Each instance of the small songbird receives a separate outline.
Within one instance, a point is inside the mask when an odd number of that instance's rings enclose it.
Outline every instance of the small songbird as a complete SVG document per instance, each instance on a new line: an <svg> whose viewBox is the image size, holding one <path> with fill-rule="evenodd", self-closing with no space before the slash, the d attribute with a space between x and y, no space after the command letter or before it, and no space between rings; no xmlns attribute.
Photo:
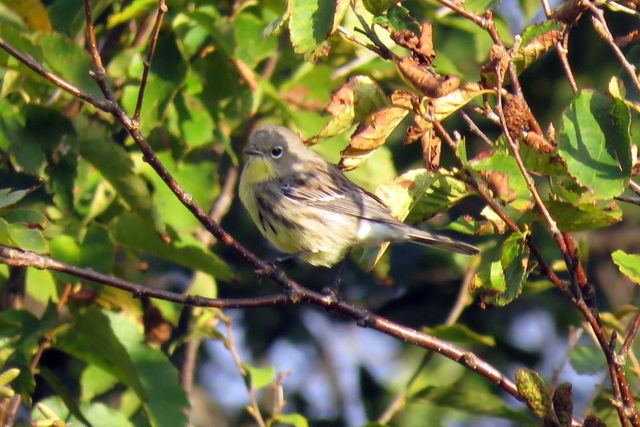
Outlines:
<svg viewBox="0 0 640 427"><path fill-rule="evenodd" d="M240 198L263 235L277 247L288 254L295 254L312 265L329 267L343 259L351 248L380 245L385 242L398 242L409 241L445 250L471 255L479 252L477 248L466 243L426 232L407 225L392 216L387 206L380 199L349 180L339 169L305 146L300 137L290 130L281 126L265 126L252 133L244 151L248 156L241 176L239 190Z"/></svg>

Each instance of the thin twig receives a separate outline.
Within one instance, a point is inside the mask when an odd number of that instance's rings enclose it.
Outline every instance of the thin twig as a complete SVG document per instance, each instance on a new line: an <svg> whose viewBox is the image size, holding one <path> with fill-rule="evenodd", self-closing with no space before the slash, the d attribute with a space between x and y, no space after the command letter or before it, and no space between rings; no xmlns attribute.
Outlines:
<svg viewBox="0 0 640 427"><path fill-rule="evenodd" d="M464 111L459 112L469 127L470 131L478 136L488 145L492 147L495 146L493 142L476 124Z"/></svg>
<svg viewBox="0 0 640 427"><path fill-rule="evenodd" d="M616 196L614 197L616 200L640 206L640 198L638 197L634 197L626 196L620 195L622 196Z"/></svg>
<svg viewBox="0 0 640 427"><path fill-rule="evenodd" d="M90 73L99 86L107 101L115 101L113 94L106 81L106 71L103 65L102 59L98 48L95 33L90 2L89 0L84 0L84 8L85 12L86 36L90 54L94 65L94 70Z"/></svg>
<svg viewBox="0 0 640 427"><path fill-rule="evenodd" d="M433 358L434 352L429 351L424 354L415 370L405 385L397 394L385 410L380 416L377 421L381 424L388 424L396 413L406 404L406 399L409 392L415 383L420 377L420 375L424 369ZM469 301L469 287L473 278L479 267L479 258L474 258L465 275L460 287L456 301L443 325L449 326L456 323Z"/></svg>
<svg viewBox="0 0 640 427"><path fill-rule="evenodd" d="M621 363L623 364L626 357L637 334L638 329L640 326L640 308L637 309L633 320L624 340L622 347L619 353L619 357L621 358Z"/></svg>
<svg viewBox="0 0 640 427"><path fill-rule="evenodd" d="M584 0L580 4L587 7L592 13L592 23L596 31L611 48L630 78L638 92L640 92L640 81L636 73L636 66L629 62L620 48L615 42L614 38L609 29L605 18L603 12L590 1Z"/></svg>
<svg viewBox="0 0 640 427"><path fill-rule="evenodd" d="M220 313L220 317L226 326L225 346L229 351L239 372L243 378L250 402L250 408L249 412L260 427L266 427L266 424L260 410L254 389L251 383L252 382L251 377L244 367L236 346L235 343L231 318L230 318Z"/></svg>
<svg viewBox="0 0 640 427"><path fill-rule="evenodd" d="M70 94L79 98L85 101L99 109L106 112L111 113L113 109L113 104L104 99L98 98L84 91L77 86L65 80L57 74L52 73L30 55L16 49L2 38L0 38L0 47L32 70L52 83Z"/></svg>
<svg viewBox="0 0 640 427"><path fill-rule="evenodd" d="M568 50L569 28L566 28L563 33L562 38L556 45L556 50L570 85L574 94L578 93L579 89L569 63L567 53L568 55Z"/></svg>
<svg viewBox="0 0 640 427"><path fill-rule="evenodd" d="M159 0L159 2L154 25L150 42L146 57L143 64L143 71L140 85L138 91L137 101L133 118L135 122L139 121L142 108L143 100L149 74L152 62L155 55L155 51L160 30L164 16L168 10L165 0Z"/></svg>

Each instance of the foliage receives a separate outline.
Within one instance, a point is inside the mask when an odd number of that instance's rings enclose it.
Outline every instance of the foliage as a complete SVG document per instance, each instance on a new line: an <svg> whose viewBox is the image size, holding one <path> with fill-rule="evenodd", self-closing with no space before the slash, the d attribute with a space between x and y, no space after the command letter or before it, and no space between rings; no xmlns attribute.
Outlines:
<svg viewBox="0 0 640 427"><path fill-rule="evenodd" d="M495 417L521 424L572 425L585 419L573 407L589 407L588 421L640 425L634 394L639 392L635 339L640 312L631 296L640 279L638 247L639 163L633 136L637 133L640 85L634 68L636 32L627 27L638 19L637 4L569 2L545 14L537 2L498 5L487 1L292 0L287 2L123 1L4 1L0 3L0 274L3 310L0 314L0 420L1 424L162 426L243 424L308 426L320 423L314 413L331 425L437 425ZM396 217L415 225L430 219L445 233L458 233L481 248L479 257L465 257L414 247L372 248L356 251L344 277L344 299L335 300L310 290L333 281L331 273L292 262L275 266L264 261L275 257L234 201L242 148L251 130L259 123L285 123L359 184L384 200ZM358 350L348 341L357 335L339 319L313 316L295 304L303 302L321 306L377 330ZM575 401L565 363L579 375L605 374L591 400ZM203 341L223 346L236 382L226 379L216 364L214 373L195 375L215 359ZM552 321L537 349L524 334L539 325L522 320L534 307ZM223 406L232 384L242 384L241 413ZM393 354L386 374L369 359ZM326 385L320 398L307 388L314 380ZM375 342L381 332L408 343ZM31 408L31 416L14 419L21 404ZM206 387L223 390L222 394L196 393ZM351 371L333 364L351 359ZM294 353L304 354L305 363L294 364ZM503 399L508 392L519 404ZM91 21L84 20L90 2Z"/></svg>

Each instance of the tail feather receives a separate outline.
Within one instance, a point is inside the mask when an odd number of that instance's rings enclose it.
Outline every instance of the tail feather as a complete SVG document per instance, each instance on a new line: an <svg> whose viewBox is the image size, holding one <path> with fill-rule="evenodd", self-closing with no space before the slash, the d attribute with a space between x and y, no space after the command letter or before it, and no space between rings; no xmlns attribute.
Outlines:
<svg viewBox="0 0 640 427"><path fill-rule="evenodd" d="M411 228L411 232L406 233L412 242L439 249L463 254L472 255L479 253L479 249L469 244L449 238L444 236L432 234L424 231L413 228Z"/></svg>

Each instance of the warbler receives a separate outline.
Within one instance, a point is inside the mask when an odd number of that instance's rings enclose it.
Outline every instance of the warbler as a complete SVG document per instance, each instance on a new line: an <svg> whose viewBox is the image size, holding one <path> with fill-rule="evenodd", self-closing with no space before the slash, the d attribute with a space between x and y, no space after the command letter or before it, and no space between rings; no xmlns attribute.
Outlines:
<svg viewBox="0 0 640 427"><path fill-rule="evenodd" d="M478 249L466 243L426 232L407 225L392 216L389 209L382 200L349 180L339 169L305 146L301 138L284 126L265 126L252 133L244 151L248 156L242 172L239 187L240 198L262 234L277 247L283 251L297 256L315 266L330 267L343 259L351 248L380 245L385 242L396 242L409 241L441 249L470 255L478 253Z"/></svg>

